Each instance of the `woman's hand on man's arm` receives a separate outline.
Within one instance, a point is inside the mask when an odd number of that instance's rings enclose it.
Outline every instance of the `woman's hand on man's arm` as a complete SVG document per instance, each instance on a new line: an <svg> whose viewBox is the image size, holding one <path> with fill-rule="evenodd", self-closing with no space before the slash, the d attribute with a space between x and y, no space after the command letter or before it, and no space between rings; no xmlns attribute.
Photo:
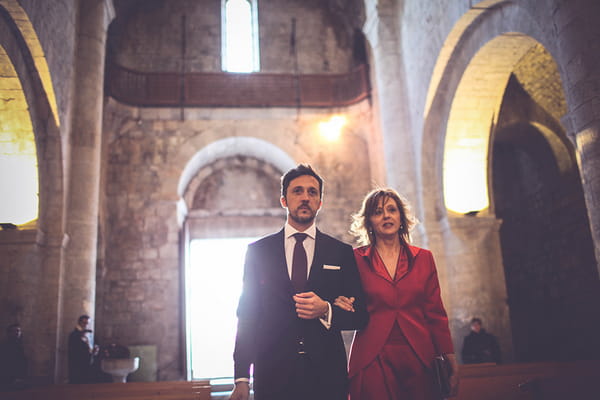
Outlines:
<svg viewBox="0 0 600 400"><path fill-rule="evenodd" d="M343 310L350 312L355 312L355 310L353 304L355 300L354 296L349 298L344 296L340 296L335 299L334 304L336 306L337 306Z"/></svg>

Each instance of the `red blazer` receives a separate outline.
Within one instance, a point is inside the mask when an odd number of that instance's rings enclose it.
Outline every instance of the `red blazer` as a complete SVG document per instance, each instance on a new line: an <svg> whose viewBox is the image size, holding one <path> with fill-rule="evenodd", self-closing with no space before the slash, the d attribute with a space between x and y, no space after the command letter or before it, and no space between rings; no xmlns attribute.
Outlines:
<svg viewBox="0 0 600 400"><path fill-rule="evenodd" d="M387 339L396 321L417 355L425 365L430 367L435 356L441 353L454 353L449 329L447 315L441 300L439 283L433 255L430 251L416 247L409 246L414 258L414 265L405 275L394 281L385 270L378 270L372 267L371 257L376 255L370 245L353 250L366 296L367 307L370 317L368 325L356 334L352 345L349 364L349 377L353 376L372 362L381 350Z"/></svg>

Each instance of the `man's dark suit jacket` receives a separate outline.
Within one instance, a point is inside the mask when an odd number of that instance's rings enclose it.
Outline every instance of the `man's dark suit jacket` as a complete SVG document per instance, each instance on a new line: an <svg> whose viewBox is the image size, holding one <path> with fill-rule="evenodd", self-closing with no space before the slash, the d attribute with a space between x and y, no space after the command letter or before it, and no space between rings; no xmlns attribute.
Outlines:
<svg viewBox="0 0 600 400"><path fill-rule="evenodd" d="M69 383L91 383L91 372L92 356L90 352L90 348L88 343L84 338L84 333L78 329L74 329L69 335L68 344L68 361Z"/></svg>
<svg viewBox="0 0 600 400"><path fill-rule="evenodd" d="M298 355L299 339L303 338L306 351L312 370L319 379L319 390L328 394L330 399L345 399L347 395L347 363L345 349L340 330L362 329L368 322L364 296L353 252L352 247L317 230L315 241L315 251L305 291L313 291L324 300L332 304L332 325L328 331L318 319L304 320L297 317L293 298L294 292L287 268L284 246L284 230L264 238L248 246L246 257L243 288L238 309L238 328L234 353L235 369L235 378L248 377L250 366L254 363L254 390L257 398L281 391L290 381ZM341 295L355 298L355 312L347 312L333 305L334 300Z"/></svg>

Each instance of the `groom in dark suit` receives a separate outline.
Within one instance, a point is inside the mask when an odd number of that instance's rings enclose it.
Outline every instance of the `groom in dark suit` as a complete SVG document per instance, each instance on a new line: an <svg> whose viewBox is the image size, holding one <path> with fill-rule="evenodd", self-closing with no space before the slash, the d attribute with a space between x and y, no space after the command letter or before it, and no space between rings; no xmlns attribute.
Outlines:
<svg viewBox="0 0 600 400"><path fill-rule="evenodd" d="M363 292L351 246L335 239L316 229L315 218L322 204L323 180L309 165L299 165L282 176L281 204L287 211L287 222L282 230L249 245L246 256L243 289L238 308L238 326L234 355L236 385L230 400L248 400L250 371L253 366L255 400L345 400L347 396L347 360L340 330L362 329L369 322ZM331 306L334 300L341 295L354 298L354 311L347 311Z"/></svg>

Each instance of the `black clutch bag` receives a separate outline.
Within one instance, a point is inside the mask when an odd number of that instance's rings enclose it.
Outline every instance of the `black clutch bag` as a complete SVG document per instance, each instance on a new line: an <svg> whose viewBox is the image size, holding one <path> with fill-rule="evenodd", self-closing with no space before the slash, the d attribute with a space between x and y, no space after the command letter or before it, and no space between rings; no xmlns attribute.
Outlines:
<svg viewBox="0 0 600 400"><path fill-rule="evenodd" d="M450 363L448 359L443 355L438 356L434 357L433 364L434 379L437 390L440 395L441 399L448 397L451 391L450 379L449 379L452 373L452 368Z"/></svg>

